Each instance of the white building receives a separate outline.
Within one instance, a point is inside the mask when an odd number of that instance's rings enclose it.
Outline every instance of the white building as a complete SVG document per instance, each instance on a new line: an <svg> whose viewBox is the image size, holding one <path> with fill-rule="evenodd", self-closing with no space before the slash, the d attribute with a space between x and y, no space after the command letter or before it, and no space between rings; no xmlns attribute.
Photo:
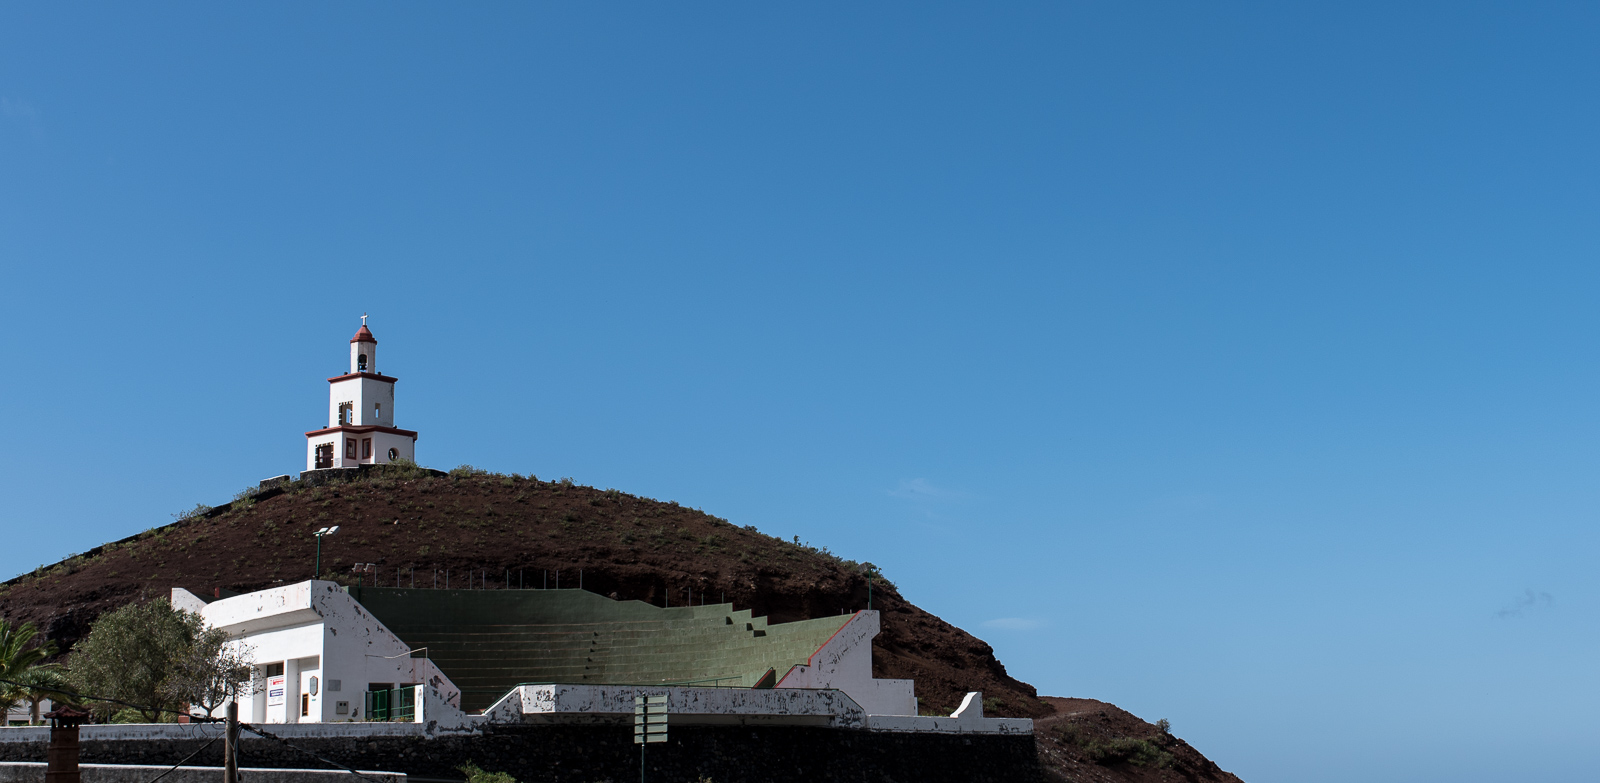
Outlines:
<svg viewBox="0 0 1600 783"><path fill-rule="evenodd" d="M333 582L314 580L207 602L180 587L171 590L174 607L199 614L209 626L224 630L254 663L253 683L239 699L241 719L255 723L400 722L426 724L427 731L481 728L491 723L622 723L631 720L635 695L667 695L673 723L800 725L902 732L1025 734L1033 730L1029 719L983 718L980 693L971 693L951 716L918 716L912 681L873 679L871 639L879 632L877 611L773 625L728 605L662 608L631 601L619 602L579 590L500 591L355 588L398 622L442 645L438 662L411 646L345 589ZM800 662L788 665L792 652L771 660L780 664L752 686L665 677L654 685L638 683L635 675L675 659L692 667L697 659L739 659L765 666L761 648L786 646L785 637L801 643ZM464 693L442 670L441 664L473 683L498 677L502 684L472 698L482 706L463 711ZM520 624L541 603L566 622L555 625ZM606 672L625 682L609 684L594 677L607 663L613 670L633 661L644 669ZM552 677L566 658L580 663L564 678ZM653 633L641 616L669 619ZM496 620L485 632L484 619Z"/></svg>
<svg viewBox="0 0 1600 783"><path fill-rule="evenodd" d="M377 373L376 351L377 342L365 323L363 315L363 324L350 342L349 373L329 378L330 394L327 427L307 433L307 471L387 463L398 459L415 460L416 432L394 427L394 385L398 378Z"/></svg>
<svg viewBox="0 0 1600 783"><path fill-rule="evenodd" d="M6 715L5 726L25 726L31 724L33 708L31 702L24 700L13 706ZM41 701L38 712L41 716L55 708L53 702L48 698ZM49 722L41 718L41 722Z"/></svg>
<svg viewBox="0 0 1600 783"><path fill-rule="evenodd" d="M254 681L239 701L241 721L264 723L305 723L368 720L364 693L381 693L423 684L451 704L459 707L459 692L428 658L412 657L413 651L334 582L314 580L207 602L187 590L173 587L171 599L173 607L199 614L210 627L222 629L233 638L232 644L245 648L254 663Z"/></svg>

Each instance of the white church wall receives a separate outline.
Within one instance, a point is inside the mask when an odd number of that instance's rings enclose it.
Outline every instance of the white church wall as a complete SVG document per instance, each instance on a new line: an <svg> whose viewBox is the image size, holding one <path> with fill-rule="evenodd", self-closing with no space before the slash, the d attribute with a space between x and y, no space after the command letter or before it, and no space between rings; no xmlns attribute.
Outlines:
<svg viewBox="0 0 1600 783"><path fill-rule="evenodd" d="M343 455L342 446L342 435L338 432L314 436L308 436L307 443L307 453L306 470L316 469L316 450L318 446L326 444L333 446L334 459L333 466L338 466Z"/></svg>
<svg viewBox="0 0 1600 783"><path fill-rule="evenodd" d="M381 382L371 379L364 379L364 383L371 385L363 389L363 424L392 427L394 420L394 384L390 382Z"/></svg>
<svg viewBox="0 0 1600 783"><path fill-rule="evenodd" d="M358 376L331 382L328 421L330 427L343 423L356 426L393 426L394 391L392 382L374 378ZM350 422L341 422L340 417L341 406L347 403L351 404L353 414Z"/></svg>
<svg viewBox="0 0 1600 783"><path fill-rule="evenodd" d="M394 461L389 455L390 448L394 450L395 457L415 461L415 439L409 436L392 433L375 432L371 434L374 439L374 446L375 462L380 464Z"/></svg>
<svg viewBox="0 0 1600 783"><path fill-rule="evenodd" d="M377 369L376 358L377 346L376 342L350 342L349 371L353 373L362 371L376 373ZM360 367L360 357L364 353L367 359L364 371Z"/></svg>
<svg viewBox="0 0 1600 783"><path fill-rule="evenodd" d="M358 423L362 408L363 379L356 377L332 382L329 387L329 409L328 426L351 425ZM350 421L342 421L340 416L341 406L347 403L351 404L353 416Z"/></svg>

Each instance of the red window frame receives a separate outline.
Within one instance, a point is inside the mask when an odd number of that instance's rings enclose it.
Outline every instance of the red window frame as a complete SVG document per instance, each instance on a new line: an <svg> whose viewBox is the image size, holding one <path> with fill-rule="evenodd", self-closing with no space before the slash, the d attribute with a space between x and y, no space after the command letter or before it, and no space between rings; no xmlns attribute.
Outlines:
<svg viewBox="0 0 1600 783"><path fill-rule="evenodd" d="M357 443L355 438L347 438L345 441L346 445L345 454L345 458L351 460L357 459Z"/></svg>
<svg viewBox="0 0 1600 783"><path fill-rule="evenodd" d="M373 438L363 438L361 444L362 459L370 459L373 455Z"/></svg>

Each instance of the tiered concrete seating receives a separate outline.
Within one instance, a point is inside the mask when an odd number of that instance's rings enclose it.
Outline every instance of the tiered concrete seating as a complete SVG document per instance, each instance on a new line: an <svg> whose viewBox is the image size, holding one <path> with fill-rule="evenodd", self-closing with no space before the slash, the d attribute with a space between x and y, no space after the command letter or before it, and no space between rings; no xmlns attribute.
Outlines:
<svg viewBox="0 0 1600 783"><path fill-rule="evenodd" d="M427 648L426 654L463 692L463 709L483 709L519 683L636 684L687 684L749 688L769 684L797 664L802 664L850 618L830 617L768 626L765 617L752 617L748 610L734 611L731 604L662 608L636 601L617 601L581 590L437 590L382 588L350 588L353 596L413 649Z"/></svg>

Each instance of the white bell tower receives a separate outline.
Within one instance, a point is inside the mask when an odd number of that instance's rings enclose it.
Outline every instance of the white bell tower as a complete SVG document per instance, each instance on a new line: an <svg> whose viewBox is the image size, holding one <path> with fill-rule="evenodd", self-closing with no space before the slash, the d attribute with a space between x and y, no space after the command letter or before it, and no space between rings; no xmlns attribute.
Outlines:
<svg viewBox="0 0 1600 783"><path fill-rule="evenodd" d="M414 447L417 432L394 428L394 385L398 379L377 373L376 351L377 341L366 325L367 316L363 314L361 327L350 341L349 371L345 374L327 379L330 384L328 427L307 433L307 470L355 467L360 465L383 464L399 459L415 460Z"/></svg>

